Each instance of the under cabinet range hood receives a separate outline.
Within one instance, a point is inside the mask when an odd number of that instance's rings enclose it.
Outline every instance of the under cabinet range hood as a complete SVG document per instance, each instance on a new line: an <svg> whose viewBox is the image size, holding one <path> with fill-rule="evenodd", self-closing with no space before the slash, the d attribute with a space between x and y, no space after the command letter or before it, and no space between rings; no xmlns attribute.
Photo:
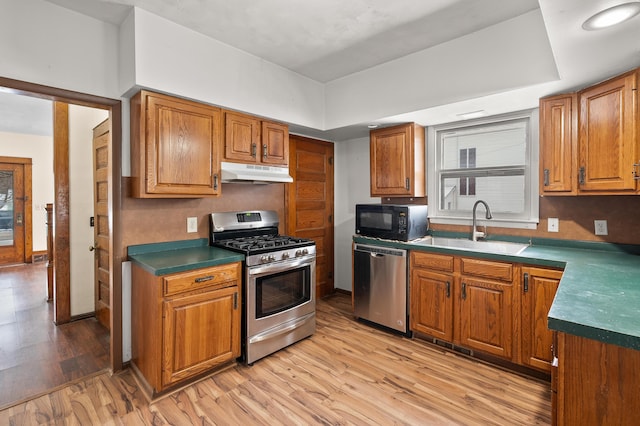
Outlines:
<svg viewBox="0 0 640 426"><path fill-rule="evenodd" d="M277 183L288 183L293 182L293 178L289 175L288 168L253 164L245 164L226 162L221 162L221 179L223 183L254 183L258 184Z"/></svg>

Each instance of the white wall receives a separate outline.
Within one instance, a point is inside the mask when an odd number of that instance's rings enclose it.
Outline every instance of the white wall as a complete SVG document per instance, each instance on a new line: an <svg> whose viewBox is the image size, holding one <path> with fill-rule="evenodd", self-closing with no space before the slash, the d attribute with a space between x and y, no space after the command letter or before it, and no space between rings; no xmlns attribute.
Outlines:
<svg viewBox="0 0 640 426"><path fill-rule="evenodd" d="M334 147L335 167L334 209L335 221L335 245L334 286L340 289L351 291L351 262L352 238L355 233L355 204L380 203L381 198L370 198L370 184L369 137L336 143Z"/></svg>
<svg viewBox="0 0 640 426"><path fill-rule="evenodd" d="M69 105L69 140L70 216L70 264L71 316L78 315L94 311L94 252L89 251L89 247L94 245L94 228L90 227L90 218L93 214L93 155L92 144L93 136L92 129L101 122L108 117L108 111L74 105Z"/></svg>
<svg viewBox="0 0 640 426"><path fill-rule="evenodd" d="M47 236L45 207L47 203L53 203L54 199L53 168L53 140L51 136L45 136L0 132L0 156L32 158L32 189L33 231L33 251L47 251Z"/></svg>
<svg viewBox="0 0 640 426"><path fill-rule="evenodd" d="M42 0L0 0L0 76L112 98L119 98L117 66L118 57L117 53L118 31L116 26L102 22Z"/></svg>
<svg viewBox="0 0 640 426"><path fill-rule="evenodd" d="M541 13L539 9L468 35L330 82L326 86L326 128L335 128L373 120L509 90L559 79L553 56L549 44Z"/></svg>

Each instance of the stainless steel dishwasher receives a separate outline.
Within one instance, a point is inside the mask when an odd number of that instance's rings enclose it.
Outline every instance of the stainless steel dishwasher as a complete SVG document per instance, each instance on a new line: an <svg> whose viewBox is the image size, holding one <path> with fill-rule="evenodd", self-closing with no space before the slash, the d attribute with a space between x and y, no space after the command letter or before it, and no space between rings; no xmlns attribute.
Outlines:
<svg viewBox="0 0 640 426"><path fill-rule="evenodd" d="M407 251L402 249L390 248L360 244L356 244L354 248L354 284L353 288L354 296L354 312L356 317L399 331L405 334L410 334L408 323Z"/></svg>

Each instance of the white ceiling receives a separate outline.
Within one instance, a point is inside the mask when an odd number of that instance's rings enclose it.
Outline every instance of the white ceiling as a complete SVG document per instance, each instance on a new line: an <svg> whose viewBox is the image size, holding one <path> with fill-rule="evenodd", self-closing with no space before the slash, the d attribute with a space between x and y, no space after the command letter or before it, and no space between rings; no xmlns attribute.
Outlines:
<svg viewBox="0 0 640 426"><path fill-rule="evenodd" d="M589 33L581 29L582 22L597 11L628 0L369 0L54 0L47 1L117 25L127 16L133 6L141 8L320 82L328 82L459 38L539 8L543 18L548 40L539 41L550 46L560 79L528 87L512 88L486 96L470 95L469 98L410 112L394 117L371 117L371 121L382 123L413 121L424 124L447 121L458 113L482 109L492 114L536 106L538 97L554 92L578 88L631 68L640 65L640 16L617 27ZM326 135L339 137L338 133L316 132L318 136ZM425 82L425 84L442 84L442 82ZM8 95L0 94L0 102Z"/></svg>
<svg viewBox="0 0 640 426"><path fill-rule="evenodd" d="M326 82L442 43L490 26L538 8L538 0L431 0L427 1L351 0L233 0L49 0L49 1L118 25L128 11L126 6L138 7L320 82Z"/></svg>

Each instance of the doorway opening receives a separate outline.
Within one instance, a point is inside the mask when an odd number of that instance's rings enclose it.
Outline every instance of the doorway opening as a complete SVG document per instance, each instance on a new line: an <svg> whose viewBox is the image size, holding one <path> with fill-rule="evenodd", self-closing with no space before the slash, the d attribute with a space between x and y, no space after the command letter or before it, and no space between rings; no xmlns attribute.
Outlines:
<svg viewBox="0 0 640 426"><path fill-rule="evenodd" d="M121 113L122 109L120 100L106 98L0 77L0 90L22 95L46 99L56 102L107 110L110 122L109 130L111 141L107 154L110 162L107 190L110 200L107 207L110 218L109 225L111 232L108 243L111 254L107 263L110 274L109 298L112 302L110 319L109 358L109 366L112 371L122 370L122 275L121 270L122 256L119 249L112 249L121 247L120 220L120 200L121 186L120 182L121 148ZM56 143L56 138L61 141L66 140L64 130L54 125L54 172L55 180L54 201L54 260L55 266L54 301L53 305L55 322L59 325L69 323L72 319L71 315L69 223L70 212L68 143Z"/></svg>

